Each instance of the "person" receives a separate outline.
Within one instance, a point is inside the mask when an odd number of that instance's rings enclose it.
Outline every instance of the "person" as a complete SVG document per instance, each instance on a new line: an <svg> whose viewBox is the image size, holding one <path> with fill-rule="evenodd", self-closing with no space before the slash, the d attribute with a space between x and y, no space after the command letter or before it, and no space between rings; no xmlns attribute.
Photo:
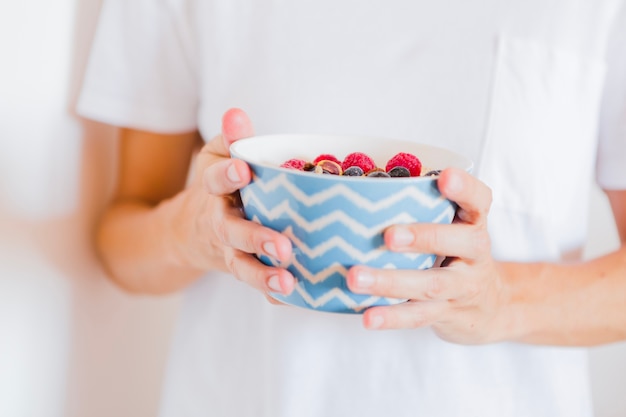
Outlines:
<svg viewBox="0 0 626 417"><path fill-rule="evenodd" d="M626 53L626 14L623 0L580 0L547 4L535 2L468 2L362 1L268 2L245 0L106 0L103 7L78 109L81 115L120 127L118 187L98 227L97 248L111 279L132 293L159 294L183 291L184 299L168 365L160 416L346 416L592 416L585 347L626 339L626 268ZM263 254L285 263L291 257L291 243L284 235L244 219L233 195L252 178L246 163L228 157L228 145L258 133L306 133L363 134L413 140L454 149L475 161L473 174L446 169L437 181L441 192L459 205L455 223L446 226L417 224L390 227L383 236L390 250L432 252L446 258L440 267L424 271L376 270L358 266L351 269L346 282L355 292L411 299L406 304L368 309L362 316L330 314L268 303L264 293L294 291L294 278L283 268L263 265L254 255ZM615 252L586 262L579 257L586 235L587 204L594 170L612 205L622 244Z"/></svg>

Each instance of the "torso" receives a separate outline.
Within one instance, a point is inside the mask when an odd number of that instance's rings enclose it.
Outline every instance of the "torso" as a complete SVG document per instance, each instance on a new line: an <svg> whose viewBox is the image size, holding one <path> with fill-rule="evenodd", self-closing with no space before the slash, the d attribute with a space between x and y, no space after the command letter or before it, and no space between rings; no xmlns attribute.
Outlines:
<svg viewBox="0 0 626 417"><path fill-rule="evenodd" d="M593 171L596 134L604 70L603 59L607 33L597 28L607 27L620 1L602 0L438 2L414 1L298 1L274 0L170 1L184 6L180 10L186 33L198 55L193 60L201 86L200 130L207 139L219 131L219 115L230 106L243 107L252 117L258 133L350 133L412 140L448 147L464 153L476 162L476 174L493 189L495 198L489 222L497 258L519 260L559 260L584 243L586 209L575 202L585 201ZM189 288L168 375L163 416L186 415L179 410L198 410L197 415L314 416L357 415L432 416L590 416L590 407L584 351L503 344L479 347L454 346L441 341L427 330L377 333L363 331L357 316L339 316L268 305L262 296L227 277L210 276Z"/></svg>

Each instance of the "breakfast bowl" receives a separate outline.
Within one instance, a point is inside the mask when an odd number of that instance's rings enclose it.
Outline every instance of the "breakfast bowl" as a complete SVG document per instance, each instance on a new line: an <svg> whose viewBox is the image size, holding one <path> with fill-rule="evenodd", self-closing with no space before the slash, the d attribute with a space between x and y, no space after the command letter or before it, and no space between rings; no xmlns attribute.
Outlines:
<svg viewBox="0 0 626 417"><path fill-rule="evenodd" d="M251 167L252 181L240 190L245 217L282 233L291 240L293 247L291 260L280 265L290 271L296 279L295 290L289 295L270 293L273 298L287 304L319 311L357 314L372 306L399 304L407 300L352 293L347 287L346 276L349 269L356 265L390 269L427 269L435 264L437 254L421 253L401 253L387 250L383 238L384 229L392 225L422 222L435 223L452 223L457 205L440 195L437 186L437 171L454 166L471 172L473 163L469 159L448 149L407 141L385 138L337 135L278 134L251 137L234 142L230 148L231 156L244 161ZM420 176L395 177L334 175L315 167L314 161L323 154L324 161L335 157L340 165L356 152L369 156L379 168L374 171L385 171L386 163L399 154L410 154L418 158L422 166ZM267 265L279 266L276 261L260 254L259 259ZM285 162L293 160L306 161L304 169ZM432 175L422 175L430 170Z"/></svg>

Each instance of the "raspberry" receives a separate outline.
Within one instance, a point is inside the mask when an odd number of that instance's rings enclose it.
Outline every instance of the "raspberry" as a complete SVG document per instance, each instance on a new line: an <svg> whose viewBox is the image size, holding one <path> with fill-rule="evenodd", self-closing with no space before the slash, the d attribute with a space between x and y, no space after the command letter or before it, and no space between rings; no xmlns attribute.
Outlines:
<svg viewBox="0 0 626 417"><path fill-rule="evenodd" d="M343 171L353 166L357 166L363 170L364 172L368 172L376 168L376 165L372 158L365 154L360 152L355 152L346 156L342 164Z"/></svg>
<svg viewBox="0 0 626 417"><path fill-rule="evenodd" d="M391 158L387 163L385 170L388 172L392 169L399 166L407 168L409 171L411 176L419 176L421 172L421 162L415 155L408 153L400 152Z"/></svg>
<svg viewBox="0 0 626 417"><path fill-rule="evenodd" d="M294 158L295 159L290 159L281 164L280 167L299 170L304 170L305 165L306 163L305 161L300 159Z"/></svg>
<svg viewBox="0 0 626 417"><path fill-rule="evenodd" d="M332 161L340 165L341 165L341 161L333 155L331 154L322 154L318 156L311 163L316 164L323 160L327 160Z"/></svg>

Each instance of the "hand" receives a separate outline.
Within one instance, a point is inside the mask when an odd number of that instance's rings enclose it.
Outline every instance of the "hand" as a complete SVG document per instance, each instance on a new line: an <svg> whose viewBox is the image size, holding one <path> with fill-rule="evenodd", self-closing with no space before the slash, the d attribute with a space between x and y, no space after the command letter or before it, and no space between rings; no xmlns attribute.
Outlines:
<svg viewBox="0 0 626 417"><path fill-rule="evenodd" d="M441 193L459 205L456 217L451 225L427 224L396 225L385 231L384 240L390 250L404 252L434 253L445 258L441 265L427 270L390 270L376 269L360 266L350 269L347 279L348 286L353 292L387 297L406 298L408 302L392 306L370 308L364 313L363 320L365 327L372 329L416 328L430 325L441 338L452 342L469 344L490 342L497 338L494 332L499 311L504 304L503 285L499 270L490 253L490 239L487 229L487 216L491 203L491 190L484 184L462 170L448 169L441 173L438 183Z"/></svg>
<svg viewBox="0 0 626 417"><path fill-rule="evenodd" d="M238 279L263 292L273 291L288 295L293 289L295 284L293 276L285 269L266 266L256 258L253 254L264 254L282 262L290 259L292 246L288 238L277 232L245 219L241 208L238 190L251 181L251 172L246 162L229 158L229 147L234 141L254 135L252 125L247 115L240 109L231 109L224 114L222 122L222 133L207 143L201 150L196 162L196 174L193 182L184 193L183 209L178 211L174 224L179 226L175 232L176 250L183 262L202 270L219 269L230 272Z"/></svg>

